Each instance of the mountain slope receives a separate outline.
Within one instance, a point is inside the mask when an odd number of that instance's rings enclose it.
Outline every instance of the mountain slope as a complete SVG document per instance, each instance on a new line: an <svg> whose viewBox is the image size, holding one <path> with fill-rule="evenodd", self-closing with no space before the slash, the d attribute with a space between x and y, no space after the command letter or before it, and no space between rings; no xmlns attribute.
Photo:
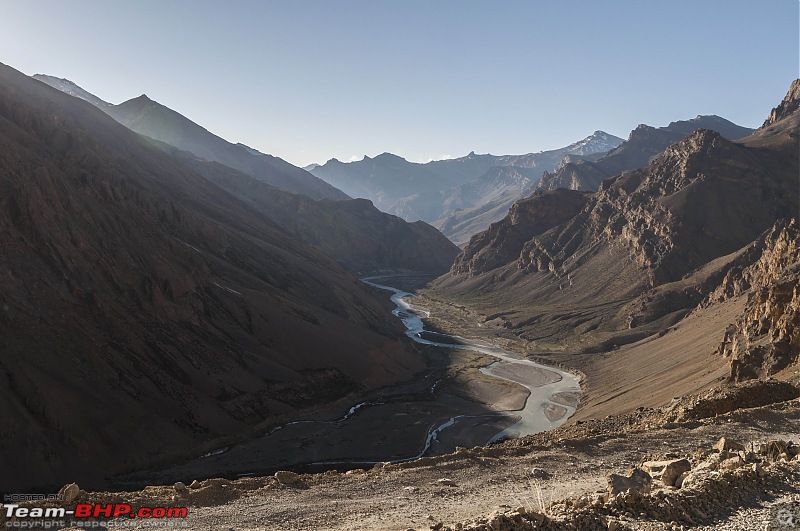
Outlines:
<svg viewBox="0 0 800 531"><path fill-rule="evenodd" d="M365 199L329 200L313 200L307 197L271 187L247 175L217 163L211 163L162 143L159 147L224 189L250 204L301 241L321 251L349 269L362 273L385 269L405 269L441 274L449 269L459 249L433 227L421 221L409 223L395 216L381 212Z"/></svg>
<svg viewBox="0 0 800 531"><path fill-rule="evenodd" d="M0 489L17 491L78 481L90 485L102 485L108 475L173 458L197 455L197 448L221 436L236 438L251 432L256 424L360 390L408 378L423 367L422 361L395 341L401 327L386 319L391 305L348 274L331 259L295 239L252 207L158 150L96 108L0 65L0 226L3 237L0 301L0 410L4 423L0 452L15 459L5 461Z"/></svg>
<svg viewBox="0 0 800 531"><path fill-rule="evenodd" d="M180 149L189 151L206 160L215 161L244 172L275 187L304 194L312 198L345 199L346 195L327 183L277 157L261 153L241 144L233 144L217 136L180 114L142 95L117 105L110 105L67 80L62 80L49 76L37 75L36 79L96 105L116 120L135 132L167 143Z"/></svg>
<svg viewBox="0 0 800 531"><path fill-rule="evenodd" d="M622 172L647 166L653 158L661 153L669 146L698 129L706 129L717 132L723 137L729 140L738 140L752 133L752 129L744 128L717 116L699 116L690 120L672 122L668 126L656 128L642 124L630 133L628 140L624 142L597 161L583 160L566 162L555 169L554 173L545 172L536 189L549 190L560 188L589 191L597 191L602 180Z"/></svg>
<svg viewBox="0 0 800 531"><path fill-rule="evenodd" d="M699 130L673 145L647 166L606 180L577 213L554 226L536 222L534 208L514 207L508 217L485 233L475 236L457 259L450 274L438 280L437 292L502 318L507 326L535 344L533 349L561 348L591 350L608 350L664 330L690 312L723 277L733 258L779 219L795 215L798 202L798 123L800 115L796 112L734 144L713 131ZM577 207L566 202L566 196L557 203L565 214ZM533 195L531 206L548 196Z"/></svg>

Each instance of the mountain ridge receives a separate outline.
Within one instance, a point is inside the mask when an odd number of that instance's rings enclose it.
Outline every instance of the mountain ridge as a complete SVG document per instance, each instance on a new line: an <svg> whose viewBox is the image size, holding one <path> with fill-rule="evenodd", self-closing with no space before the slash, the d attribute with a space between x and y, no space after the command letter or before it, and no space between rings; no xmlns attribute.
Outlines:
<svg viewBox="0 0 800 531"><path fill-rule="evenodd" d="M99 108L133 131L191 152L204 159L218 162L244 172L273 186L307 195L312 198L347 199L347 195L313 175L277 157L259 152L242 144L234 144L213 134L205 128L179 113L157 102L144 94L116 105L98 105ZM36 79L61 91L64 84L51 76L39 75ZM103 101L78 86L81 92L77 94L70 94L95 104L94 99Z"/></svg>

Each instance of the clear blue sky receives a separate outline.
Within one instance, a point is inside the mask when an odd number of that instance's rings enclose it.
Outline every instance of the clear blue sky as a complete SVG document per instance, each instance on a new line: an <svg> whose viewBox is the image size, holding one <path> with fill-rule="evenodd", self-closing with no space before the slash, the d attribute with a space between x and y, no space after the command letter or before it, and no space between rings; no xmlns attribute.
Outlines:
<svg viewBox="0 0 800 531"><path fill-rule="evenodd" d="M0 61L28 74L43 73L68 78L107 101L118 103L144 93L224 137L303 165L334 157L345 160L388 151L419 161L478 152L516 154L563 146L600 129L624 137L640 122L658 126L700 114L718 114L746 126L757 127L784 95L799 69L798 0L490 1L442 0L289 1L111 0L0 0Z"/></svg>

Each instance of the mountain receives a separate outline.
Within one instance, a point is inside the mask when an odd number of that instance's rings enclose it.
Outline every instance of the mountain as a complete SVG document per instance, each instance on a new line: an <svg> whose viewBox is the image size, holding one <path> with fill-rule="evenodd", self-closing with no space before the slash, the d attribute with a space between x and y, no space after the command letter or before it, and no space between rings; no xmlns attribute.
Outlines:
<svg viewBox="0 0 800 531"><path fill-rule="evenodd" d="M228 441L254 435L260 424L334 401L344 395L404 380L424 368L424 361L397 340L403 328L388 316L392 305L319 251L294 238L251 205L214 184L86 102L54 89L0 64L0 232L4 237L0 258L0 414L5 422L0 451L6 457L0 490L17 492L78 482L88 486L105 484L109 475L179 458L192 457L221 437Z"/></svg>
<svg viewBox="0 0 800 531"><path fill-rule="evenodd" d="M313 174L333 184L352 196L368 198L380 209L408 220L422 219L443 227L454 225L445 219L458 210L478 208L497 200L501 196L519 194L537 182L543 171L552 169L567 155L589 155L610 150L620 144L623 140L601 131L597 131L585 139L560 149L522 155L493 156L489 154L477 155L473 152L465 157L430 162L425 164L413 163L393 154L385 153L374 158L366 157L360 161L345 163L332 159L323 165L310 168Z"/></svg>
<svg viewBox="0 0 800 531"><path fill-rule="evenodd" d="M313 200L305 196L274 188L243 173L223 165L202 160L190 153L178 150L162 143L159 147L222 188L248 203L282 227L294 237L321 251L348 269L361 273L390 269L405 269L440 274L448 270L459 251L457 247L433 227L422 221L409 223L396 216L381 212L369 201L364 199L330 200Z"/></svg>
<svg viewBox="0 0 800 531"><path fill-rule="evenodd" d="M383 269L407 269L439 274L449 269L459 249L435 229L423 222L408 224L397 217L382 213L367 202L337 196L335 201L328 199L315 200L310 197L272 186L259 177L259 171L243 171L216 161L223 159L237 163L228 151L230 144L176 113L149 100L138 98L147 111L132 111L135 99L104 111L149 137L153 146L167 153L255 208L297 238L323 252L349 269L362 273ZM235 153L245 153L243 161L265 161L270 157L238 144L234 149ZM153 126L159 131L188 132L174 135L167 140L158 140L147 134ZM89 101L100 100L83 89L67 92ZM199 139L193 145L202 155L184 149L188 139ZM143 119L130 121L121 117L123 111ZM174 120L175 126L157 125L162 118ZM78 87L73 82L55 86Z"/></svg>
<svg viewBox="0 0 800 531"><path fill-rule="evenodd" d="M438 279L433 294L467 303L504 322L504 326L530 342L532 351L554 348L576 351L603 352L665 332L692 312L735 266L737 256L778 222L797 215L798 195L800 111L792 112L772 123L733 143L714 131L700 129L672 145L644 167L605 179L596 193L558 189L538 192L513 206L508 216L485 232L474 236L455 262L450 274ZM791 90L782 108L791 108L795 99ZM725 306L735 316L738 300ZM708 334L723 334L717 329L709 329Z"/></svg>
<svg viewBox="0 0 800 531"><path fill-rule="evenodd" d="M513 204L521 199L530 195L535 191L541 176L541 168L524 168L516 166L495 166L477 180L444 192L447 197L445 204L452 213L432 223L439 230L458 245L465 245L473 235L487 229L491 224L503 219ZM560 164L564 164L568 161L587 160L595 160L606 153L605 152L591 154L564 156ZM469 200L463 202L458 201L465 194ZM455 204L461 208L453 210ZM466 204L475 206L462 207Z"/></svg>
<svg viewBox="0 0 800 531"><path fill-rule="evenodd" d="M566 160L557 166L552 174L546 171L537 186L537 190L550 190L558 188L567 188L576 190L595 191L599 188L601 180L622 172L646 166L653 158L661 153L670 145L699 129L715 131L728 140L737 140L752 134L752 129L742 127L720 117L713 116L699 116L690 120L672 122L666 127L656 128L642 124L632 131L627 140L598 160Z"/></svg>
<svg viewBox="0 0 800 531"><path fill-rule="evenodd" d="M315 199L347 199L347 195L325 182L277 157L261 153L243 144L233 144L215 135L177 112L142 95L117 105L110 105L69 81L38 74L35 78L69 94L90 102L133 131L190 152L204 159L218 162L241 171L275 187L303 194Z"/></svg>

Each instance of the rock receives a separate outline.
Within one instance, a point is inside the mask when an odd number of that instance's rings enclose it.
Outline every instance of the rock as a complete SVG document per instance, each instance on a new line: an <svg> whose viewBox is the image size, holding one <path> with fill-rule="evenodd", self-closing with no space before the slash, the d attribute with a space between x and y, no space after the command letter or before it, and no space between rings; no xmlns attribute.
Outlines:
<svg viewBox="0 0 800 531"><path fill-rule="evenodd" d="M345 472L345 475L354 475L361 474L365 473L365 470L361 469L353 469Z"/></svg>
<svg viewBox="0 0 800 531"><path fill-rule="evenodd" d="M683 489L695 487L701 484L704 479L709 477L712 472L705 470L694 470L689 473L681 482L681 488Z"/></svg>
<svg viewBox="0 0 800 531"><path fill-rule="evenodd" d="M300 481L300 475L290 471L277 471L274 476L280 484L285 485L294 485Z"/></svg>
<svg viewBox="0 0 800 531"><path fill-rule="evenodd" d="M80 489L78 485L74 483L66 485L60 489L58 493L61 497L61 499L64 503L69 504L73 502L77 498L80 493Z"/></svg>
<svg viewBox="0 0 800 531"><path fill-rule="evenodd" d="M450 479L447 478L443 478L436 481L437 484L442 486L455 487L457 486L456 482Z"/></svg>
<svg viewBox="0 0 800 531"><path fill-rule="evenodd" d="M721 462L719 466L721 469L732 470L739 468L745 464L745 463L740 456L736 455L736 456L726 459Z"/></svg>
<svg viewBox="0 0 800 531"><path fill-rule="evenodd" d="M670 486L674 486L677 479L680 475L691 470L691 463L686 459L675 459L667 461L648 461L643 463L643 468L651 474L655 478L660 478L664 485Z"/></svg>
<svg viewBox="0 0 800 531"><path fill-rule="evenodd" d="M614 520L609 520L607 526L609 531L616 531L618 528L618 523Z"/></svg>
<svg viewBox="0 0 800 531"><path fill-rule="evenodd" d="M675 480L674 486L678 488L682 488L684 480L692 473L689 471L687 471L683 473Z"/></svg>
<svg viewBox="0 0 800 531"><path fill-rule="evenodd" d="M188 490L187 486L183 483L179 481L174 484L174 488L176 492L176 493L184 495L184 494L188 494Z"/></svg>
<svg viewBox="0 0 800 531"><path fill-rule="evenodd" d="M532 478L539 479L548 479L552 476L549 473L542 469L537 467L535 467L531 469L530 474Z"/></svg>
<svg viewBox="0 0 800 531"><path fill-rule="evenodd" d="M745 449L744 445L735 441L728 439L725 437L721 437L717 443L713 446L713 450L722 453L728 451L744 451Z"/></svg>
<svg viewBox="0 0 800 531"><path fill-rule="evenodd" d="M520 506L515 509L516 512L521 515L525 515L527 513L527 509L523 506Z"/></svg>
<svg viewBox="0 0 800 531"><path fill-rule="evenodd" d="M608 490L609 496L613 496L629 491L645 494L649 493L652 483L652 477L646 471L637 468L632 472L630 476L625 476L613 473L608 475Z"/></svg>
<svg viewBox="0 0 800 531"><path fill-rule="evenodd" d="M197 489L201 488L201 483L197 480L193 480L191 484L189 486L190 489Z"/></svg>

